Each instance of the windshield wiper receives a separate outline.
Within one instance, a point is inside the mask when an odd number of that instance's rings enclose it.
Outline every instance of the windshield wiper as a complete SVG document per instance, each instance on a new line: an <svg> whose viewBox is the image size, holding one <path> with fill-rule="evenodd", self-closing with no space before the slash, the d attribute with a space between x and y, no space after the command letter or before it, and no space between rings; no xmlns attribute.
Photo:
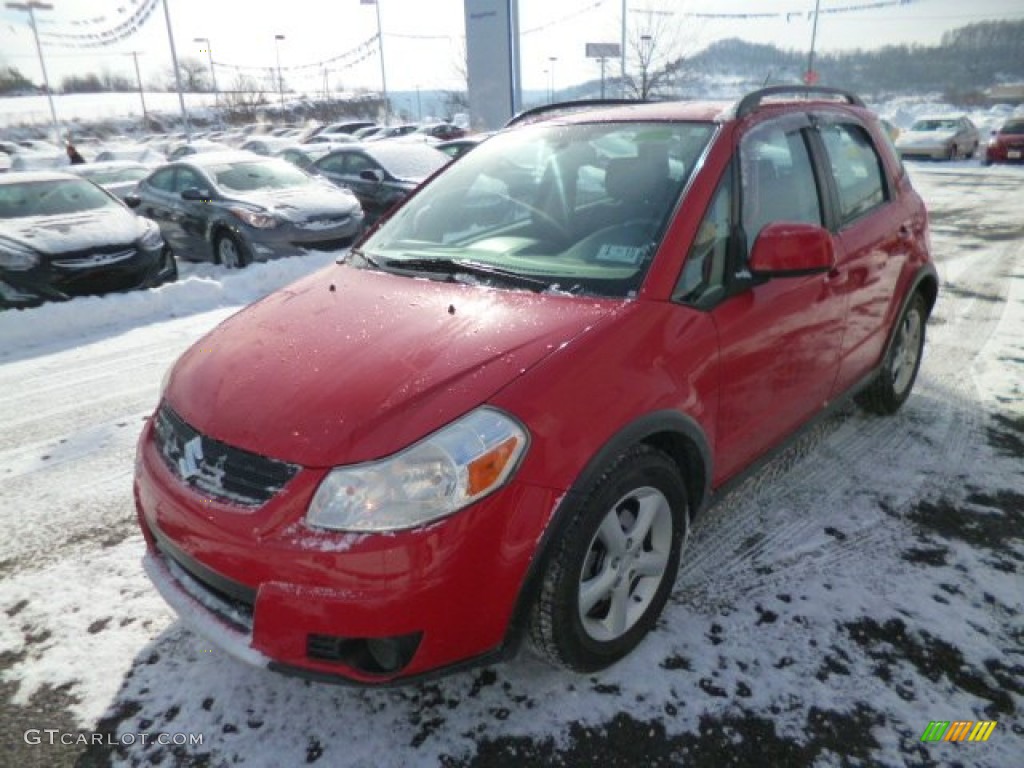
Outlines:
<svg viewBox="0 0 1024 768"><path fill-rule="evenodd" d="M388 259L382 264L386 268L447 275L454 282L459 275L470 275L503 282L507 284L540 292L546 290L551 286L549 281L531 277L493 265L467 260L438 257L437 258Z"/></svg>
<svg viewBox="0 0 1024 768"><path fill-rule="evenodd" d="M349 263L358 268L364 268L368 266L377 269L382 269L381 263L375 258L367 254L359 248L350 248L348 252L335 262L339 264ZM363 263L353 263L349 259L354 256Z"/></svg>

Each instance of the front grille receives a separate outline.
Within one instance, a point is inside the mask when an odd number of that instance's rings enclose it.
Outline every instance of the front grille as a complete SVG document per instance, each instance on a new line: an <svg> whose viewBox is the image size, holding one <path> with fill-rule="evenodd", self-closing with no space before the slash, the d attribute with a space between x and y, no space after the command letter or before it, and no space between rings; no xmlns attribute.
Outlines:
<svg viewBox="0 0 1024 768"><path fill-rule="evenodd" d="M71 257L64 257L52 260L52 264L57 267L65 269L92 269L120 263L135 258L137 251L133 248L125 250L120 250L109 252L96 251L79 254Z"/></svg>
<svg viewBox="0 0 1024 768"><path fill-rule="evenodd" d="M154 417L155 438L157 447L166 464L175 475L201 493L213 499L245 507L258 507L278 493L298 472L298 466L238 449L201 434L182 419L166 404L162 404Z"/></svg>
<svg viewBox="0 0 1024 768"><path fill-rule="evenodd" d="M303 221L296 222L295 226L302 229L312 231L332 229L342 226L351 220L351 215L345 215L329 214L327 215L318 215L312 216Z"/></svg>

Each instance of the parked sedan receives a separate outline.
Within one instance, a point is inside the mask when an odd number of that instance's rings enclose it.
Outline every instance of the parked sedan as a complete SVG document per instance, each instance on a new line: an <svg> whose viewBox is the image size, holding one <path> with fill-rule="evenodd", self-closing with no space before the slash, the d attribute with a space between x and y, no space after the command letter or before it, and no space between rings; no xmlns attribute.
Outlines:
<svg viewBox="0 0 1024 768"><path fill-rule="evenodd" d="M443 141L458 139L466 135L466 131L450 123L441 122L422 125L416 129L415 134L423 134L438 140Z"/></svg>
<svg viewBox="0 0 1024 768"><path fill-rule="evenodd" d="M350 192L338 189L280 159L261 157L248 152L201 153L158 169L140 183L137 192L128 198L128 203L159 223L165 237L179 257L191 260L211 260L231 268L244 267L252 261L297 255L307 248L340 248L349 245L362 232L363 214L357 199Z"/></svg>
<svg viewBox="0 0 1024 768"><path fill-rule="evenodd" d="M337 149L314 162L315 171L339 186L350 189L359 199L369 222L374 221L407 196L421 182L449 161L448 156L425 144L381 142Z"/></svg>
<svg viewBox="0 0 1024 768"><path fill-rule="evenodd" d="M963 115L945 115L920 118L914 122L910 128L899 135L894 143L901 158L920 157L954 160L960 157L971 157L979 146L980 139L978 129L969 118Z"/></svg>
<svg viewBox="0 0 1024 768"><path fill-rule="evenodd" d="M116 198L89 181L64 172L25 172L0 176L0 308L28 307L50 300L65 300L79 295L98 294L153 286L175 279L177 275L175 259L154 222L135 215Z"/></svg>
<svg viewBox="0 0 1024 768"><path fill-rule="evenodd" d="M68 166L68 171L89 180L110 192L122 200L136 188L138 181L144 178L152 171L151 167L140 163L124 161L86 163Z"/></svg>
<svg viewBox="0 0 1024 768"><path fill-rule="evenodd" d="M985 164L1000 163L1019 163L1024 162L1024 118L1018 117L1008 119L998 130L994 132L986 148Z"/></svg>
<svg viewBox="0 0 1024 768"><path fill-rule="evenodd" d="M271 156L288 147L296 145L296 139L267 135L250 138L241 144L240 149L264 156Z"/></svg>

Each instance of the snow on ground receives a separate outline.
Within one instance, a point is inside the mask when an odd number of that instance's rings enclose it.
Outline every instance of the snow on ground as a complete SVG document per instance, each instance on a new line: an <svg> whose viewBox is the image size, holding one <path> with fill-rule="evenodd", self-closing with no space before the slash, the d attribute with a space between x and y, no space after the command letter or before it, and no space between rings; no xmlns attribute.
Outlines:
<svg viewBox="0 0 1024 768"><path fill-rule="evenodd" d="M916 391L902 411L890 420L869 417L850 407L817 427L698 522L661 625L632 656L602 674L579 676L552 670L529 656L414 686L372 691L308 683L240 664L192 633L161 601L140 570L143 542L135 527L131 483L134 444L144 419L155 405L163 372L180 352L238 307L333 259L323 253L228 274L213 266L185 266L182 282L153 291L81 300L0 316L0 643L0 763L15 765L214 765L279 766L312 763L335 766L580 765L1015 765L1024 753L1024 603L1024 227L1018 204L1024 171L965 162L911 164L912 176L933 212L933 247L943 282ZM931 720L995 720L999 723L985 744L923 744L919 738ZM106 737L92 746L25 743L28 728ZM200 736L202 744L156 745L157 734Z"/></svg>

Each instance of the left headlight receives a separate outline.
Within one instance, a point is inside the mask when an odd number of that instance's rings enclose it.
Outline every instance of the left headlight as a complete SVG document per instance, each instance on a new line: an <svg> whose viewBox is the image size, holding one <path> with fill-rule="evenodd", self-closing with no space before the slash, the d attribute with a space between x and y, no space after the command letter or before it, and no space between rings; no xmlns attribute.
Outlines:
<svg viewBox="0 0 1024 768"><path fill-rule="evenodd" d="M23 271L31 269L39 264L39 256L33 249L10 240L0 238L0 268L16 271Z"/></svg>
<svg viewBox="0 0 1024 768"><path fill-rule="evenodd" d="M322 481L310 505L306 518L309 525L320 528L360 532L379 532L414 528L452 514L496 490L507 482L527 447L528 439L525 429L508 415L489 407L481 407L400 453L379 461L333 469Z"/></svg>
<svg viewBox="0 0 1024 768"><path fill-rule="evenodd" d="M145 230L139 239L139 246L147 250L155 250L161 248L164 243L159 227L156 223L145 219L144 224Z"/></svg>
<svg viewBox="0 0 1024 768"><path fill-rule="evenodd" d="M232 214L250 226L259 229L270 229L276 227L282 222L270 213L255 211L239 207L234 207L229 209Z"/></svg>

